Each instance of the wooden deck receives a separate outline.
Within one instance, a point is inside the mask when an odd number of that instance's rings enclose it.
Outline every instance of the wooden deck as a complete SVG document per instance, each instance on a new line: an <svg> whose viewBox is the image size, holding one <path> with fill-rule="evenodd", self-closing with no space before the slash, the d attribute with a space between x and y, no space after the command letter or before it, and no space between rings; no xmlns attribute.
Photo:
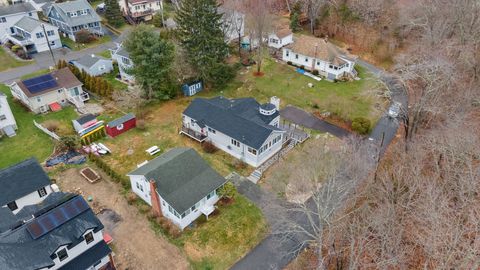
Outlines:
<svg viewBox="0 0 480 270"><path fill-rule="evenodd" d="M184 126L182 126L180 133L181 134L183 134L199 142L202 142L206 140L207 136L203 134L188 128Z"/></svg>

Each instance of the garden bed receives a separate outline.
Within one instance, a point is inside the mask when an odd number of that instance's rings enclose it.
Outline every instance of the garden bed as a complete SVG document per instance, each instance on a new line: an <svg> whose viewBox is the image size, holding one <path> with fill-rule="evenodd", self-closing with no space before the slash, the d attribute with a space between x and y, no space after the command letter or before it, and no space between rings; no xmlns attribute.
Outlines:
<svg viewBox="0 0 480 270"><path fill-rule="evenodd" d="M101 178L99 174L89 167L87 167L82 169L81 169L79 173L91 183L94 183L100 180Z"/></svg>

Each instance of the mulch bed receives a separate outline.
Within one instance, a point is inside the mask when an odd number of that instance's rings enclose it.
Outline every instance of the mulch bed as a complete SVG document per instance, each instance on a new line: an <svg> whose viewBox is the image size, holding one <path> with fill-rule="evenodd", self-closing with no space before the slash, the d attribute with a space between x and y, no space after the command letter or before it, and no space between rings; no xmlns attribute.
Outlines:
<svg viewBox="0 0 480 270"><path fill-rule="evenodd" d="M91 183L93 183L99 180L100 180L101 177L92 169L88 167L83 169L80 172L81 175L85 178Z"/></svg>
<svg viewBox="0 0 480 270"><path fill-rule="evenodd" d="M312 113L314 114L313 115L329 123L342 128L351 132L355 132L352 129L350 121L346 121L340 117L336 115L332 114L328 117L323 117L320 112L316 111Z"/></svg>

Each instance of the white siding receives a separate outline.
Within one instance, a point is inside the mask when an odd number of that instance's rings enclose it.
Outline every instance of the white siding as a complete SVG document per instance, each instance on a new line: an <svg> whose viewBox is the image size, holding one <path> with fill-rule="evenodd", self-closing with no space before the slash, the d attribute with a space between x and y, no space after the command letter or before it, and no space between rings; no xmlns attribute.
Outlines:
<svg viewBox="0 0 480 270"><path fill-rule="evenodd" d="M27 195L22 197L15 200L16 203L18 208L16 210L12 211L14 214L18 213L24 206L37 204L42 202L49 194L53 192L53 191L50 185L48 185L44 187L47 193L45 196L40 197L40 196L37 190Z"/></svg>
<svg viewBox="0 0 480 270"><path fill-rule="evenodd" d="M291 34L287 36L280 39L276 34L270 34L268 38L268 46L274 48L279 49L289 44L293 43L293 34Z"/></svg>
<svg viewBox="0 0 480 270"><path fill-rule="evenodd" d="M6 118L3 120L0 118L0 133L3 128L7 126L14 126L16 130L17 129L17 125L13 114L8 103L7 97L4 95L0 95L0 117L2 117L3 116Z"/></svg>
<svg viewBox="0 0 480 270"><path fill-rule="evenodd" d="M26 12L8 15L4 15L0 16L0 18L5 18L6 22L1 22L1 19L0 22L0 39L1 39L5 36L3 35L9 34L11 33L10 28L22 18L25 16L29 16L33 18L38 19L38 16L37 12L33 11L30 13Z"/></svg>

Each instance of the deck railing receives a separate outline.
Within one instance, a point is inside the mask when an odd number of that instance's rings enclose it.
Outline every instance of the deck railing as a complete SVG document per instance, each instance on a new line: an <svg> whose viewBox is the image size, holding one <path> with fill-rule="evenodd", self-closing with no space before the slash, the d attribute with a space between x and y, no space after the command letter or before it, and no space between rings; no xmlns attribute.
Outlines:
<svg viewBox="0 0 480 270"><path fill-rule="evenodd" d="M182 126L180 133L182 133L196 140L196 141L203 142L207 137L206 135L199 132L191 129L185 126Z"/></svg>

